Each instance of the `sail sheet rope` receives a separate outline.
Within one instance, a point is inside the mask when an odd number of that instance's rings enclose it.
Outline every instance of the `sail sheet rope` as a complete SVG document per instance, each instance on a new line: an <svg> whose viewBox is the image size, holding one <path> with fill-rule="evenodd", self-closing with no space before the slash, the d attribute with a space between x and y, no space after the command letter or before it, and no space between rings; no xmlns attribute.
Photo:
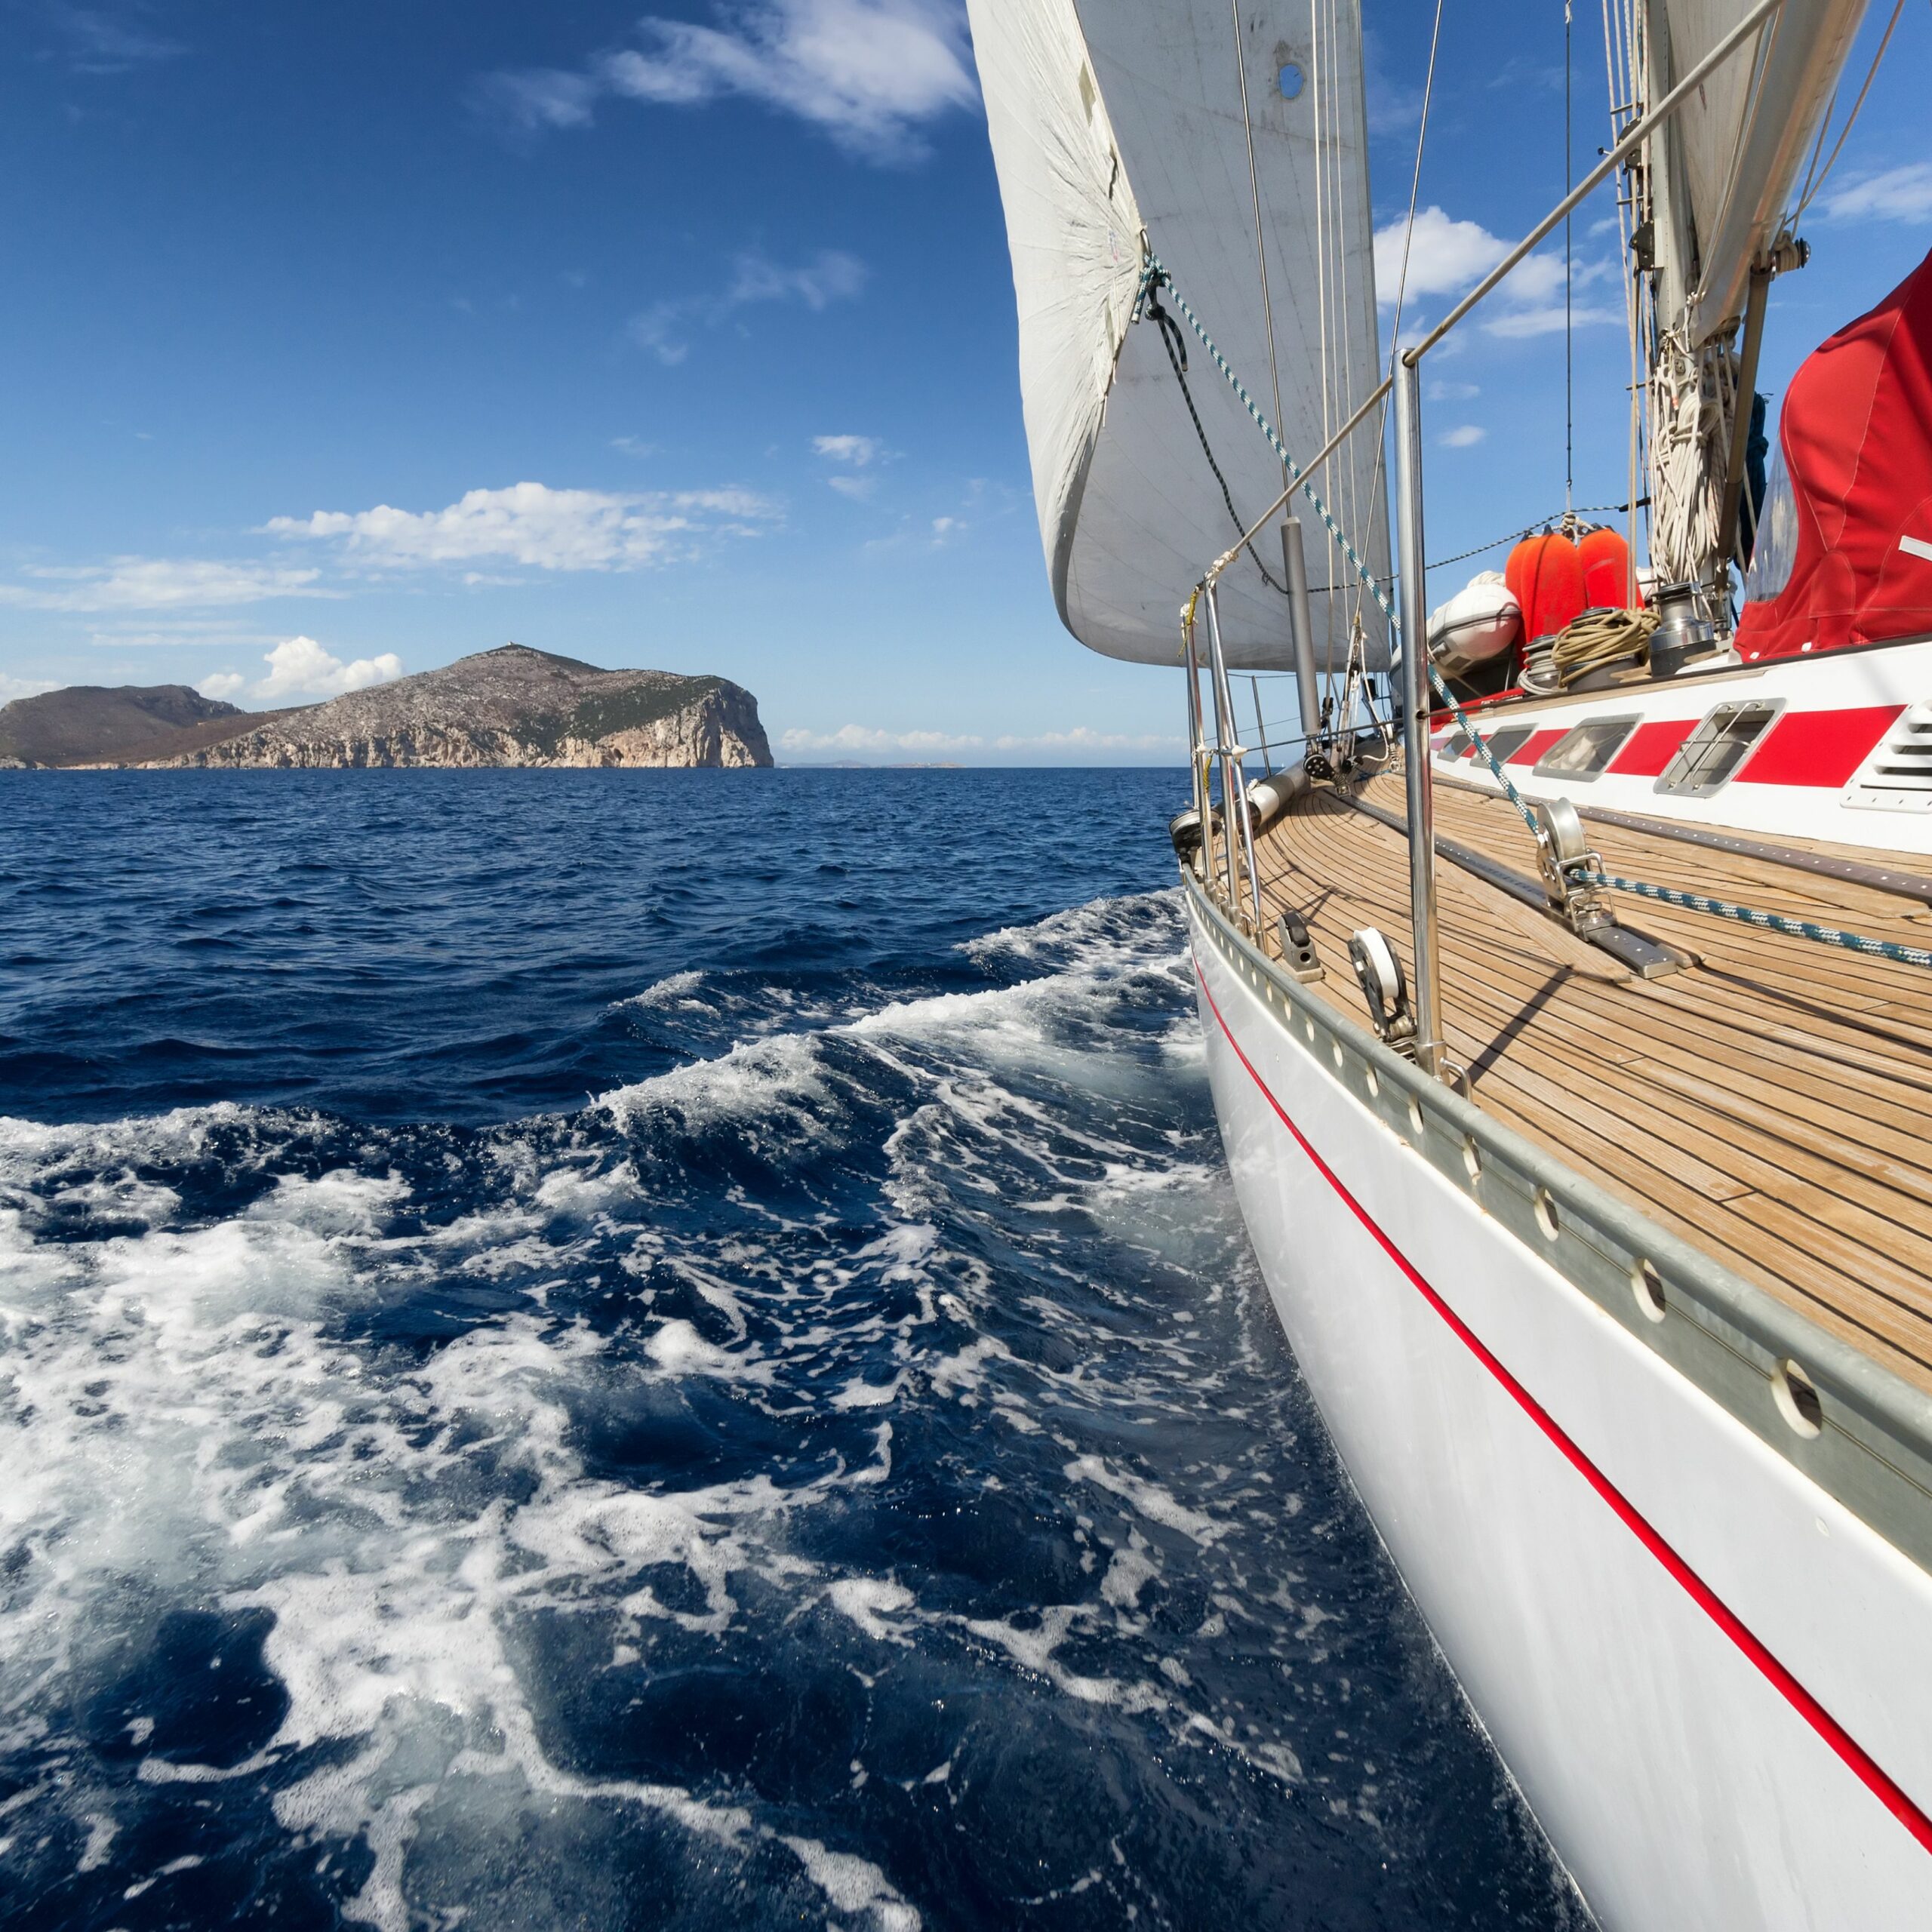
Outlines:
<svg viewBox="0 0 1932 1932"><path fill-rule="evenodd" d="M1932 970L1932 952L1734 903L1705 895L1624 878L1602 871L1600 860L1594 870L1577 875L1577 883L1622 892L1806 940ZM1399 638L1399 620L1391 598L1376 579L1300 466L1294 460L1151 248L1144 266L1137 314L1157 277L1303 494ZM1549 847L1548 836L1490 746L1432 663L1427 670L1432 688L1481 755L1543 852Z"/></svg>

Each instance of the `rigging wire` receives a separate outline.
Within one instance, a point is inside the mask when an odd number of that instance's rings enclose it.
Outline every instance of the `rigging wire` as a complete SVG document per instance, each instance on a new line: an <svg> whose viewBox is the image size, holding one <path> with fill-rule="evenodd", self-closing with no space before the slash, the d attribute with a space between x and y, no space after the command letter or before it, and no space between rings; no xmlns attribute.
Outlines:
<svg viewBox="0 0 1932 1932"><path fill-rule="evenodd" d="M1283 421L1264 236L1240 16L1240 0L1230 1L1253 208L1261 300L1275 420ZM1284 482L1289 481L1284 465Z"/></svg>
<svg viewBox="0 0 1932 1932"><path fill-rule="evenodd" d="M1392 383L1399 349L1417 201L1444 2L1436 0L1412 176L1411 193L1404 226L1404 243L1390 339L1389 375ZM1370 497L1372 504L1382 503L1387 440L1386 429L1389 398L1385 398L1377 416L1375 466Z"/></svg>
<svg viewBox="0 0 1932 1932"><path fill-rule="evenodd" d="M1572 215L1567 212L1564 217L1564 281L1566 432L1565 442L1565 515L1571 514L1574 493L1574 334ZM1572 54L1573 0L1564 0L1564 181L1566 199L1574 187L1574 143L1572 125L1573 60Z"/></svg>
<svg viewBox="0 0 1932 1932"><path fill-rule="evenodd" d="M1425 568L1432 571L1462 561L1548 528L1550 519L1546 517L1531 525L1460 553L1429 561ZM1640 498L1633 503L1587 506L1568 512L1579 519L1595 515L1626 514L1647 504L1647 498Z"/></svg>
<svg viewBox="0 0 1932 1932"><path fill-rule="evenodd" d="M1214 453L1197 409L1187 378L1188 366L1185 342L1173 317L1159 304L1158 290L1164 281L1171 287L1163 270L1147 284L1140 314L1156 325L1204 456L1220 489L1229 515L1238 534L1245 532L1247 527L1234 506L1229 485ZM1244 546L1267 587L1281 595L1287 595L1286 586L1274 580L1250 541Z"/></svg>

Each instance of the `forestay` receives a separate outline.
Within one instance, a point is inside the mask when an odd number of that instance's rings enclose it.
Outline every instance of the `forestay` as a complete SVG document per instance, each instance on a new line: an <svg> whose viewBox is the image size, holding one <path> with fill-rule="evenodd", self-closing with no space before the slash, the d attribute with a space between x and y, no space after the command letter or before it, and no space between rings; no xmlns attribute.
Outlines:
<svg viewBox="0 0 1932 1932"><path fill-rule="evenodd" d="M1207 568L1238 535L1155 321L1134 319L1146 244L1158 257L1294 456L1313 456L1380 378L1358 0L1244 0L1237 17L1228 0L968 0L1009 236L1019 317L1021 386L1038 512L1052 586L1062 620L1083 644L1118 658L1174 663L1181 607ZM1237 517L1251 522L1284 488L1284 472L1244 407L1195 342L1187 383ZM1271 528L1220 580L1221 632L1235 669L1289 668L1288 626L1283 580L1280 539ZM1358 618L1372 667L1385 658L1382 617L1303 501L1318 657L1339 666ZM1378 577L1389 576L1385 494L1373 421L1325 466L1315 486ZM1257 194L1273 312L1272 361L1257 232Z"/></svg>

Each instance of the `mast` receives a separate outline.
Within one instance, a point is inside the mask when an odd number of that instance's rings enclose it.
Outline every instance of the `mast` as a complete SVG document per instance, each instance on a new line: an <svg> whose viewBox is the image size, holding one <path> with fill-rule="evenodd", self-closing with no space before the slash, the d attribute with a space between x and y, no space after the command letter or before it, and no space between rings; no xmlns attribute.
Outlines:
<svg viewBox="0 0 1932 1932"><path fill-rule="evenodd" d="M1786 0L1761 30L1753 57L1737 57L1711 75L1696 99L1647 143L1630 175L1633 269L1640 287L1631 312L1647 408L1651 565L1658 581L1698 584L1708 614L1724 632L1730 628L1730 573L1765 288L1774 274L1802 265L1806 251L1788 231L1786 210L1798 169L1826 112L1866 8L1866 0ZM1604 0L1623 13L1627 70L1638 86L1632 105L1639 115L1749 12L1749 0Z"/></svg>

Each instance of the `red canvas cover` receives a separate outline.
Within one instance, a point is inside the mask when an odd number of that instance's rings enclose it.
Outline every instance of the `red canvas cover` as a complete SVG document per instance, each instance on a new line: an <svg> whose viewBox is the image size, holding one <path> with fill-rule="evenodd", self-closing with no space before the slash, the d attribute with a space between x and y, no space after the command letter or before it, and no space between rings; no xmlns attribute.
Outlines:
<svg viewBox="0 0 1932 1932"><path fill-rule="evenodd" d="M1774 594L1745 604L1735 642L1746 660L1835 649L1932 632L1932 254L1878 306L1829 338L1801 365L1787 391L1781 414L1779 441L1796 512L1790 574ZM1770 537L1777 513L1774 488L1759 542Z"/></svg>

